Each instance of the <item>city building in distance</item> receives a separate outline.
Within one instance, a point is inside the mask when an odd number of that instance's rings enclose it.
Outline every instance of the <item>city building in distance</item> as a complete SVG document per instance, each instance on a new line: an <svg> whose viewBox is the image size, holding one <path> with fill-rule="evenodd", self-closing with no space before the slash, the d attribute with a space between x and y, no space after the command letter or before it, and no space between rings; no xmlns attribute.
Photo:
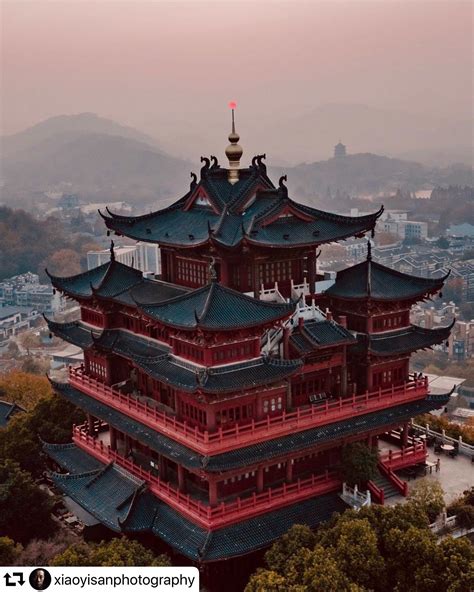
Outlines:
<svg viewBox="0 0 474 592"><path fill-rule="evenodd" d="M114 250L114 255L116 260L129 266L151 274L153 276L161 273L160 254L158 245L141 242L137 242L136 244L117 247ZM87 256L87 267L90 270L103 264L110 260L111 254L109 249L102 249L104 250L88 251Z"/></svg>
<svg viewBox="0 0 474 592"><path fill-rule="evenodd" d="M240 167L242 152L234 125L226 151L229 167L221 167L215 157L203 158L199 179L194 173L187 194L167 208L137 217L102 213L109 232L160 247L161 274L158 280L118 260L112 244L109 261L76 276L50 278L56 290L80 303L82 320L65 324L49 321L50 332L84 349L84 363L70 369L68 383L53 382L54 390L86 412L88 422L74 428L70 445L45 444L45 450L62 470L53 474L53 483L111 530L125 533L150 532L191 560L202 563L248 554L269 545L295 522L315 526L346 505L341 499L342 477L339 468L343 446L354 441L376 446L379 436L400 428L399 450L380 458L381 486L368 482L373 501L384 503L384 486L406 493L406 486L392 471L425 461L426 447L407 438L410 418L446 405L450 394L430 395L426 377L409 375L410 353L448 340L450 326L430 329L409 324L411 306L440 292L445 278L419 278L395 271L372 260L370 241L365 260L326 279L317 271L318 246L372 232L383 210L357 217L337 215L300 204L290 198L283 176L275 186L268 175L263 155L255 156L247 168Z"/></svg>

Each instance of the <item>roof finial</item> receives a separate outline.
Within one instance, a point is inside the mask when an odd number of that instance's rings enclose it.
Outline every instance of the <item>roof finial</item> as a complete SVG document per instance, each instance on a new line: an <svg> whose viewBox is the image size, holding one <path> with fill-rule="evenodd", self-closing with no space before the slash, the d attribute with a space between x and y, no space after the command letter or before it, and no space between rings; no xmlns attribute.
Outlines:
<svg viewBox="0 0 474 592"><path fill-rule="evenodd" d="M111 261L115 261L114 245L114 241L112 240L111 239L110 250L110 259Z"/></svg>
<svg viewBox="0 0 474 592"><path fill-rule="evenodd" d="M228 137L230 142L225 151L227 157L229 161L228 178L229 183L234 184L238 182L239 178L239 173L240 159L243 153L243 149L238 143L240 136L235 130L235 116L234 112L236 107L236 102L232 101L229 102L229 106L232 111L232 130Z"/></svg>
<svg viewBox="0 0 474 592"><path fill-rule="evenodd" d="M371 296L372 280L371 276L372 270L372 264L371 266L372 258L372 248L371 239L368 239L367 246L367 260L368 264L367 269L367 294L369 298Z"/></svg>
<svg viewBox="0 0 474 592"><path fill-rule="evenodd" d="M283 183L287 181L287 175L285 174L279 178L279 191L281 195L285 198L289 197L288 196L288 189L286 185Z"/></svg>

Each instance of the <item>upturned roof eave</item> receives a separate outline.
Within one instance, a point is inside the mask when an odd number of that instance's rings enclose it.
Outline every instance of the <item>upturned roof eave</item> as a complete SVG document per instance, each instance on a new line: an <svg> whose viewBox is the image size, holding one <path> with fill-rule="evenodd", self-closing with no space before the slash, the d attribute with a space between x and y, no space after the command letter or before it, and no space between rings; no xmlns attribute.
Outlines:
<svg viewBox="0 0 474 592"><path fill-rule="evenodd" d="M449 338L450 333L455 323L454 318L452 322L449 326L430 329L414 325L410 325L409 330L405 335L425 335L430 339L424 344L418 344L408 342L406 346L397 348L390 351L383 351L372 348L371 345L383 339L392 339L394 340L403 336L398 334L388 335L383 337L373 338L369 340L369 345L368 352L377 357L388 357L425 349L429 349L443 341Z"/></svg>
<svg viewBox="0 0 474 592"><path fill-rule="evenodd" d="M327 290L323 293L327 296L335 298L339 300L354 301L378 301L382 302L399 301L408 301L414 298L418 299L424 295L438 292L443 285L433 288L429 290L427 289L414 292L408 295L384 296L384 297L377 295L376 297L372 294L365 294L353 296L345 295L339 295L338 293Z"/></svg>

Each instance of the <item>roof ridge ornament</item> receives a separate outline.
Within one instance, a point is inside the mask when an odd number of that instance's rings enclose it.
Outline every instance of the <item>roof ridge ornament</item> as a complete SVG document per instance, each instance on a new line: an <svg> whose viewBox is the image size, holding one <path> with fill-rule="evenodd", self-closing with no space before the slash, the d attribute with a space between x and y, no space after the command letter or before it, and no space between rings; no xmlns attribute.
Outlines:
<svg viewBox="0 0 474 592"><path fill-rule="evenodd" d="M263 154L257 155L255 155L252 159L252 167L253 167L259 170L263 175L267 175L267 169L266 165L261 161L266 158L266 153Z"/></svg>
<svg viewBox="0 0 474 592"><path fill-rule="evenodd" d="M288 189L286 185L283 183L287 181L287 174L283 175L279 178L279 193L281 193L282 194L284 198L288 198Z"/></svg>
<svg viewBox="0 0 474 592"><path fill-rule="evenodd" d="M206 177L208 172L210 168L210 159L206 157L201 156L200 161L205 164L201 168L200 172L201 180L205 177Z"/></svg>
<svg viewBox="0 0 474 592"><path fill-rule="evenodd" d="M211 154L210 159L212 161L211 170L218 169L220 169L220 166L217 157Z"/></svg>
<svg viewBox="0 0 474 592"><path fill-rule="evenodd" d="M213 228L212 230L211 224L209 220L207 220L207 226L208 236L211 237L213 233Z"/></svg>
<svg viewBox="0 0 474 592"><path fill-rule="evenodd" d="M197 175L193 172L190 173L191 180L190 187L190 191L193 191L197 184Z"/></svg>
<svg viewBox="0 0 474 592"><path fill-rule="evenodd" d="M229 102L229 107L232 112L232 130L228 137L230 143L225 150L226 155L229 161L228 178L229 183L233 185L239 181L239 175L240 159L243 153L243 149L238 143L240 136L235 130L235 110L237 105L235 101Z"/></svg>
<svg viewBox="0 0 474 592"><path fill-rule="evenodd" d="M111 240L110 249L110 259L112 262L115 261L114 242L115 241Z"/></svg>

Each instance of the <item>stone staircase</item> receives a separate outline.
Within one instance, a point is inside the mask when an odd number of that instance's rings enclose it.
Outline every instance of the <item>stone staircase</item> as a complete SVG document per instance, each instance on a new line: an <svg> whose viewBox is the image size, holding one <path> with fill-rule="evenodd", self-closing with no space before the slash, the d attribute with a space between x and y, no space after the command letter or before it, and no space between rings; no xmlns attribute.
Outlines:
<svg viewBox="0 0 474 592"><path fill-rule="evenodd" d="M399 491L388 478L379 471L375 477L372 480L379 488L384 490L384 499L387 500L387 499L401 494Z"/></svg>

